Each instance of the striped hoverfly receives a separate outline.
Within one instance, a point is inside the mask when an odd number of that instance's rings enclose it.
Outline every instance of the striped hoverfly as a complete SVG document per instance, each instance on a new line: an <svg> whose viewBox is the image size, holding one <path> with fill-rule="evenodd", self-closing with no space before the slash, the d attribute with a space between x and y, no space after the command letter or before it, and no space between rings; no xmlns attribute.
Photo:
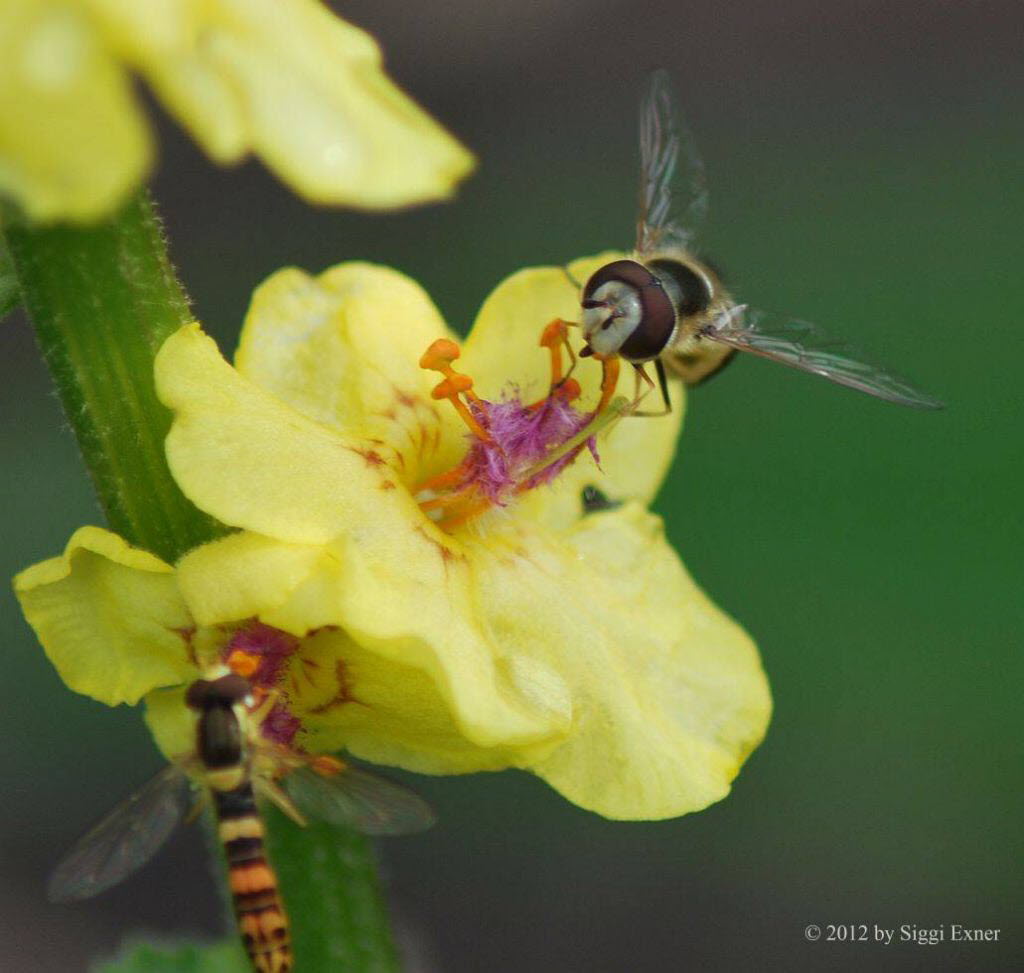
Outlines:
<svg viewBox="0 0 1024 973"><path fill-rule="evenodd" d="M87 899L115 885L144 865L162 846L195 803L193 791L198 785L201 801L212 801L219 839L224 848L233 903L242 942L256 973L287 973L293 968L288 921L274 872L264 848L264 828L256 795L268 798L300 825L305 825L305 815L373 835L409 833L426 829L435 822L432 809L408 789L328 756L312 757L261 737L260 726L274 699L268 696L257 709L249 681L220 664L189 686L185 702L196 715L196 751L174 761L97 823L57 866L48 883L48 897L56 903Z"/></svg>
<svg viewBox="0 0 1024 973"><path fill-rule="evenodd" d="M654 387L643 366L653 361L666 411L671 409L665 369L693 386L719 371L739 351L760 356L896 404L927 409L941 408L943 403L921 392L883 368L849 357L846 343L827 336L815 326L737 303L725 288L716 270L693 253L694 238L707 211L708 197L703 166L691 136L675 106L667 72L655 71L642 101L640 123L640 182L635 251L629 259L616 260L598 269L581 288L583 354L606 360L617 357L633 365L639 379Z"/></svg>

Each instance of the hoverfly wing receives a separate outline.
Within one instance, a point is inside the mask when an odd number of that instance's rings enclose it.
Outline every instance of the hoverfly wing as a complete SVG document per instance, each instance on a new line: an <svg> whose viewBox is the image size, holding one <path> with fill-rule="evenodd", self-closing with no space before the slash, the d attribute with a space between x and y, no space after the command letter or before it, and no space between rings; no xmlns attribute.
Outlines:
<svg viewBox="0 0 1024 973"><path fill-rule="evenodd" d="M814 325L753 309L746 305L738 305L724 312L701 332L701 336L826 379L836 383L893 403L923 409L941 409L944 403L917 390L903 379L878 366L850 356L851 352L845 342L827 335Z"/></svg>
<svg viewBox="0 0 1024 973"><path fill-rule="evenodd" d="M402 785L346 764L344 769L333 775L324 776L307 767L298 768L283 781L284 789L300 811L309 816L340 827L353 829L367 835L392 835L412 833L428 829L437 821L434 811L422 798Z"/></svg>
<svg viewBox="0 0 1024 973"><path fill-rule="evenodd" d="M190 789L187 776L178 764L170 764L115 808L80 839L51 875L46 889L50 902L67 902L89 898L115 885L144 865L165 843L190 805Z"/></svg>
<svg viewBox="0 0 1024 973"><path fill-rule="evenodd" d="M640 177L636 251L641 257L664 245L689 246L707 212L708 196L704 169L693 138L676 105L669 74L664 69L653 72L641 103L640 126Z"/></svg>

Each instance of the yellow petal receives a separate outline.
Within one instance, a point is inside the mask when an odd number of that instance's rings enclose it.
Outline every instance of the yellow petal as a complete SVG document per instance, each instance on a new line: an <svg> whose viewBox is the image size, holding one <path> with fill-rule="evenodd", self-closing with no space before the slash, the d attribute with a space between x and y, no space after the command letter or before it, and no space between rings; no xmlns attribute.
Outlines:
<svg viewBox="0 0 1024 973"><path fill-rule="evenodd" d="M494 401L512 384L518 385L527 401L543 396L548 388L550 373L547 351L537 346L542 328L555 317L576 322L579 314L579 289L571 280L583 283L600 267L624 254L610 252L576 260L565 267L529 267L506 278L484 302L466 342L460 366L473 377L480 394ZM674 457L685 411L685 393L682 383L670 381L673 413L660 418L636 417L621 420L599 437L600 470L585 452L548 488L535 491L516 504L515 516L556 527L574 522L581 512L581 491L592 484L613 500L637 499L645 504L652 502ZM583 407L597 398L602 369L595 361L579 360L574 375L584 389ZM620 377L617 393L632 399L634 392L633 368L625 366ZM654 390L645 401L645 408L661 408L660 393ZM570 341L577 352L581 344L578 333L570 332Z"/></svg>
<svg viewBox="0 0 1024 973"><path fill-rule="evenodd" d="M463 750L538 744L563 734L571 717L571 701L556 677L528 664L512 667L498 657L484 621L478 617L472 583L463 560L453 551L446 552L413 522L384 516L352 526L351 536L340 537L327 547L302 548L244 534L207 544L191 552L179 565L180 582L191 606L208 625L252 617L301 637L325 627L341 631L361 648L364 669L372 663L391 678L409 680L405 688L395 687L396 700L406 693L418 700L426 697L428 685L434 712L443 707L449 721L464 737ZM458 769L493 767L499 756L480 752L459 758ZM319 721L317 733L326 734L334 714ZM523 689L543 683L549 691L531 695ZM402 718L395 706L387 707L393 725ZM426 739L417 752L428 755L432 749ZM402 765L412 767L411 758L403 758ZM370 744L365 738L361 745L365 753Z"/></svg>
<svg viewBox="0 0 1024 973"><path fill-rule="evenodd" d="M107 50L89 18L73 4L11 0L0 5L0 192L15 199L34 220L94 220L120 203L143 177L150 164L151 149L148 130L133 97L129 80Z"/></svg>
<svg viewBox="0 0 1024 973"><path fill-rule="evenodd" d="M195 748L196 721L195 714L185 704L186 685L172 688L154 690L146 695L144 718L158 748L164 756L171 760L192 754Z"/></svg>
<svg viewBox="0 0 1024 973"><path fill-rule="evenodd" d="M24 613L62 679L73 690L110 705L134 703L153 688L180 683L195 675L188 654L188 640L193 622L177 589L173 569L149 553L130 547L116 535L96 527L84 527L72 536L63 555L38 564L18 574L13 583Z"/></svg>
<svg viewBox="0 0 1024 973"><path fill-rule="evenodd" d="M221 358L214 342L193 325L182 329L168 339L157 356L155 372L160 400L177 413L166 445L169 464L177 482L193 502L225 523L296 544L322 543L369 520L394 519L409 521L420 512L407 492L396 488L391 471L368 455L366 442L344 436L297 412L245 380Z"/></svg>
<svg viewBox="0 0 1024 973"><path fill-rule="evenodd" d="M390 660L357 644L343 630L322 629L305 639L284 683L293 711L303 719L303 745L313 753L345 749L363 759L425 773L452 773L504 768L512 761L512 752L497 748L484 749L474 745L461 733L450 709L434 681L422 670Z"/></svg>
<svg viewBox="0 0 1024 973"><path fill-rule="evenodd" d="M83 0L107 44L123 61L145 76L168 109L182 120L212 157L220 163L238 162L248 148L248 133L241 100L231 83L211 60L208 50L209 33L215 30L216 4L204 4L183 0L149 0L144 4L126 0Z"/></svg>
<svg viewBox="0 0 1024 973"><path fill-rule="evenodd" d="M305 415L334 428L363 429L368 436L402 447L407 480L415 477L421 444L443 434L446 443L435 451L433 463L441 464L460 445L465 431L448 408L441 412L429 393L440 377L417 366L421 355L436 338L452 336L427 294L413 280L387 267L355 262L337 265L314 278L294 267L277 272L255 290L235 360L236 368L246 378Z"/></svg>
<svg viewBox="0 0 1024 973"><path fill-rule="evenodd" d="M265 621L294 632L300 624L337 624L363 647L395 662L425 671L435 681L463 734L479 747L533 745L565 732L572 715L565 687L547 697L529 698L516 683L518 672L507 666L502 646L482 612L470 561L454 548L444 552L432 534L420 530L414 522L390 523L383 518L371 526L336 538L329 548L332 557L297 590L287 604L267 615Z"/></svg>
<svg viewBox="0 0 1024 973"><path fill-rule="evenodd" d="M445 198L473 167L473 157L387 78L375 40L312 0L220 0L200 4L170 0L142 5L124 0L89 0L89 6L120 54L151 82L170 108L215 159L234 162L247 148L258 155L301 195L314 202L380 209Z"/></svg>
<svg viewBox="0 0 1024 973"><path fill-rule="evenodd" d="M480 617L502 637L499 651L549 667L572 691L574 726L563 742L541 757L527 754L518 763L540 775L572 802L611 818L658 819L698 810L725 796L744 759L763 737L772 708L768 687L752 640L698 589L662 536L661 521L632 502L618 510L589 516L556 543L520 538L518 557L497 557L482 550L474 560Z"/></svg>
<svg viewBox="0 0 1024 973"><path fill-rule="evenodd" d="M241 532L201 546L188 553L178 564L178 584L187 605L199 625L209 626L256 617L281 605L309 575L326 555L322 547L282 543L253 533Z"/></svg>

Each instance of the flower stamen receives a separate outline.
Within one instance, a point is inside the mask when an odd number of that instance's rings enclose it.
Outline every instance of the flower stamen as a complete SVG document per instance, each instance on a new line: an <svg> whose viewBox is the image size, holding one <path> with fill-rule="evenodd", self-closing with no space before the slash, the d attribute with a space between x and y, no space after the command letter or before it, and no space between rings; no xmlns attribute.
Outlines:
<svg viewBox="0 0 1024 973"><path fill-rule="evenodd" d="M337 758L327 754L322 754L311 759L308 766L315 772L321 776L329 778L335 776L345 770L347 765L342 761Z"/></svg>
<svg viewBox="0 0 1024 973"><path fill-rule="evenodd" d="M438 371L444 378L434 388L431 393L433 400L448 399L474 435L486 443L491 441L489 434L475 418L470 408L459 396L464 396L468 402L477 407L482 402L473 391L473 380L468 376L455 372L451 363L460 357L461 352L455 342L445 339L436 339L421 357L419 363L422 369Z"/></svg>
<svg viewBox="0 0 1024 973"><path fill-rule="evenodd" d="M501 402L489 402L474 394L472 378L456 372L451 364L461 356L457 344L444 338L433 342L420 359L420 367L441 373L442 380L431 393L435 399L449 399L473 435L466 454L456 466L422 481L413 490L421 509L443 528L450 530L496 506L505 506L517 496L555 479L587 447L597 461L595 433L623 414L624 408L612 401L619 375L618 356L602 359L602 384L597 408L583 413L574 404L582 395L580 383L571 375L578 361L568 341L569 323L556 318L542 330L539 345L549 350L551 377L546 395L532 404L523 403L513 388ZM571 362L566 372L563 348L567 351Z"/></svg>
<svg viewBox="0 0 1024 973"><path fill-rule="evenodd" d="M462 509L451 515L437 521L437 525L448 531L460 526L490 509L493 505L491 501L484 497L477 496L472 502L464 502Z"/></svg>
<svg viewBox="0 0 1024 973"><path fill-rule="evenodd" d="M427 491L437 491L455 487L465 478L469 471L465 463L461 463L453 468L422 481L413 488L413 493L417 494ZM426 503L432 503L432 501L427 501L420 506L428 510Z"/></svg>
<svg viewBox="0 0 1024 973"><path fill-rule="evenodd" d="M232 650L224 662L233 673L249 680L253 678L260 666L260 659L258 655L237 648Z"/></svg>
<svg viewBox="0 0 1024 973"><path fill-rule="evenodd" d="M548 348L551 356L551 387L554 388L566 381L575 369L577 362L577 358L568 339L568 328L575 325L571 322L567 322L561 319L555 319L543 329L539 346ZM568 371L563 377L562 372L562 350L563 346L568 353L571 363Z"/></svg>
<svg viewBox="0 0 1024 973"><path fill-rule="evenodd" d="M611 401L618 383L620 368L620 359L618 355L603 356L595 354L594 357L602 363L602 372L601 395L598 405L595 410L595 416L603 412Z"/></svg>

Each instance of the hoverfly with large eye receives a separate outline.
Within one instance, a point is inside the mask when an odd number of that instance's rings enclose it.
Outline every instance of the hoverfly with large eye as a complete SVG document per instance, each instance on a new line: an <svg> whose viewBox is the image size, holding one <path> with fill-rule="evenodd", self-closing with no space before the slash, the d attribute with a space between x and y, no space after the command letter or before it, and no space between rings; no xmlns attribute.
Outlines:
<svg viewBox="0 0 1024 973"><path fill-rule="evenodd" d="M605 362L618 357L633 365L639 379L654 387L643 366L653 361L666 411L671 409L665 369L692 386L717 373L738 350L776 361L893 403L927 409L942 408L942 404L886 370L845 355L846 344L826 336L814 326L736 303L713 268L693 254L693 239L706 213L708 200L703 167L692 138L675 107L667 72L654 72L642 102L640 124L640 183L635 252L632 258L617 260L597 269L581 289L583 357L594 356Z"/></svg>
<svg viewBox="0 0 1024 973"><path fill-rule="evenodd" d="M432 826L435 814L423 800L402 786L327 756L314 757L263 737L260 730L275 701L270 693L257 706L249 680L219 664L189 686L184 702L195 714L195 750L171 763L107 815L81 839L51 874L47 897L57 903L89 898L115 885L144 865L162 846L192 806L194 811L211 802L228 869L228 877L241 939L255 973L290 973L293 967L288 920L275 875L264 848L264 828L256 796L268 798L301 826L308 817L375 835L412 833ZM198 803L194 799L193 788L199 788Z"/></svg>

